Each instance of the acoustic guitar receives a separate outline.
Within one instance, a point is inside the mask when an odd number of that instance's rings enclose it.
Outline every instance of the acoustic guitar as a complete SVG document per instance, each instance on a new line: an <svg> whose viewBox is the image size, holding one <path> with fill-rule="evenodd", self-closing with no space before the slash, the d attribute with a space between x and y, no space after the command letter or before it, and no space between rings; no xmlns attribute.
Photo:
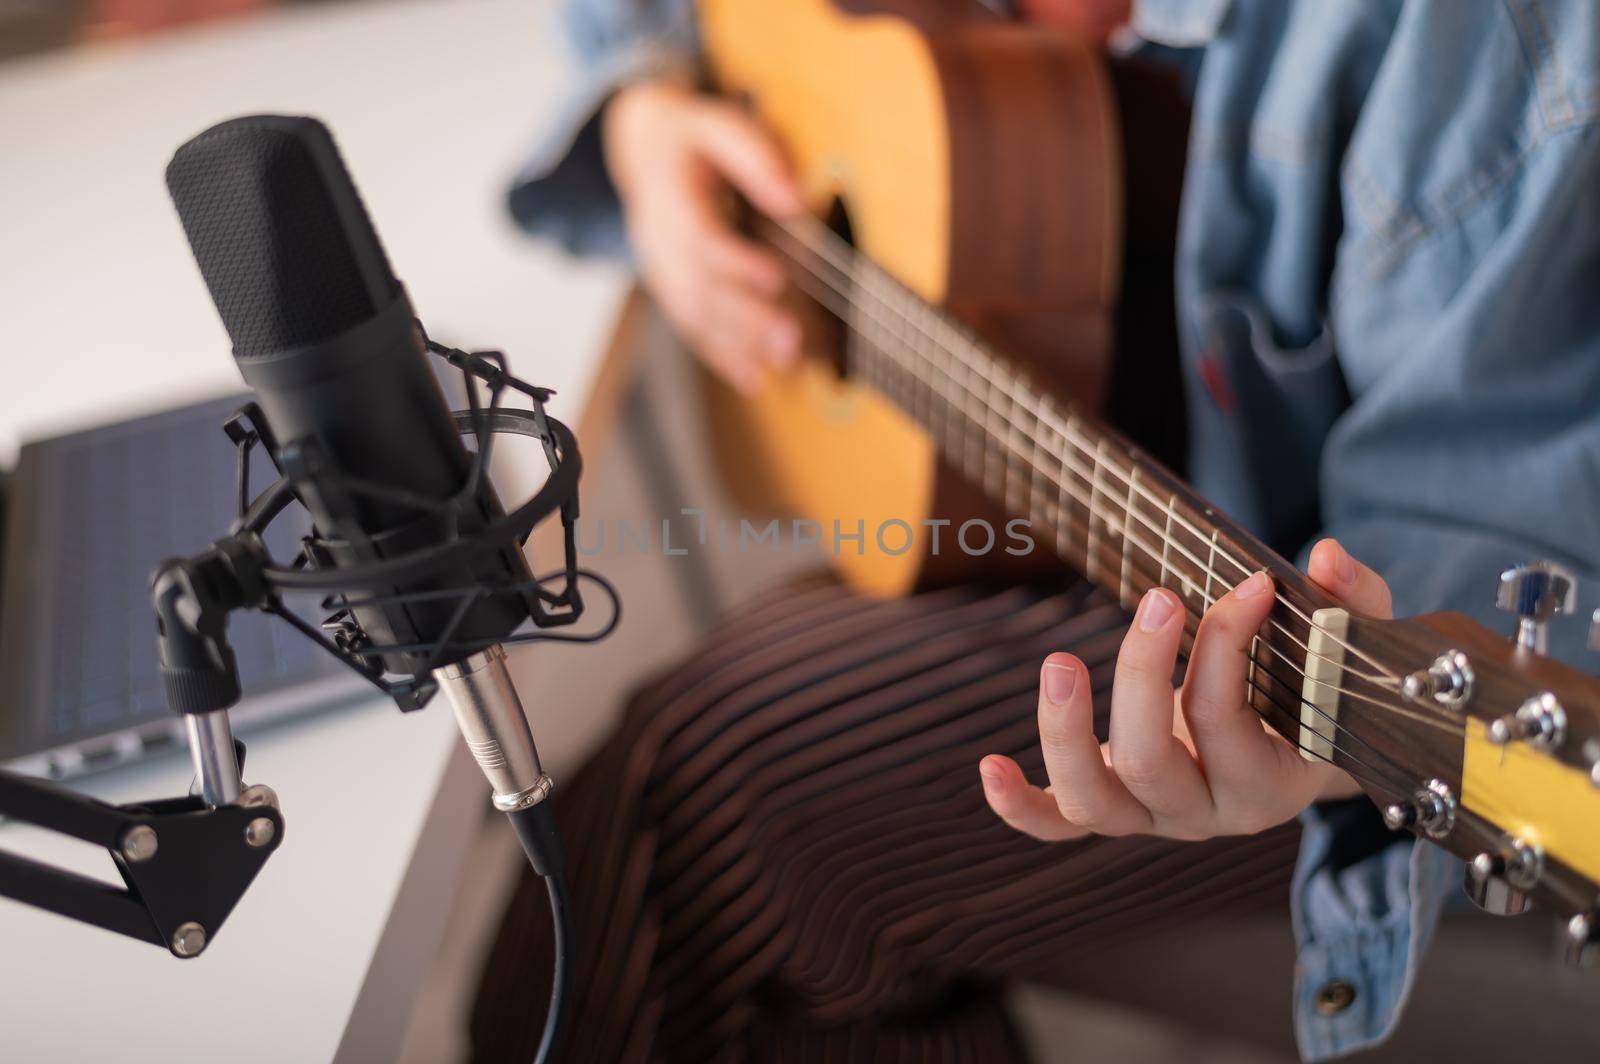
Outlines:
<svg viewBox="0 0 1600 1064"><path fill-rule="evenodd" d="M708 403L725 474L747 505L873 529L896 519L918 530L974 484L1012 515L1029 520L1060 558L1132 607L1149 587L1168 586L1188 603L1187 650L1204 609L1252 571L1269 571L1280 595L1251 652L1251 706L1305 757L1334 763L1358 780L1393 830L1414 832L1467 860L1467 890L1485 909L1509 915L1538 901L1562 917L1571 959L1590 963L1600 951L1600 681L1541 656L1544 621L1572 605L1571 578L1554 565L1528 565L1502 574L1502 600L1522 617L1515 642L1457 614L1384 621L1352 614L1093 413L1104 391L1121 245L1119 121L1106 67L1092 50L1056 31L987 17L975 3L926 0L699 0L698 13L715 85L748 103L786 145L815 218L753 221L752 230L785 258L796 287L828 324L801 364L750 401L713 389ZM843 579L869 594L905 593L934 562L927 542L880 544L869 530L862 549L838 554Z"/></svg>

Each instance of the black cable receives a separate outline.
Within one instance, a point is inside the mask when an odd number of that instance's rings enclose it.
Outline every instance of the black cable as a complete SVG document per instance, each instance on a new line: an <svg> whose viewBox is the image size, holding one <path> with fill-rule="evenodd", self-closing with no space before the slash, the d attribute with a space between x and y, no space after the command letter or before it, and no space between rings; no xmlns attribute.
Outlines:
<svg viewBox="0 0 1600 1064"><path fill-rule="evenodd" d="M535 1057L535 1064L551 1064L560 1049L565 1027L565 1014L573 980L571 959L573 930L568 896L564 876L564 854L549 801L509 813L508 818L534 870L544 879L549 894L554 932L553 984L543 1035Z"/></svg>

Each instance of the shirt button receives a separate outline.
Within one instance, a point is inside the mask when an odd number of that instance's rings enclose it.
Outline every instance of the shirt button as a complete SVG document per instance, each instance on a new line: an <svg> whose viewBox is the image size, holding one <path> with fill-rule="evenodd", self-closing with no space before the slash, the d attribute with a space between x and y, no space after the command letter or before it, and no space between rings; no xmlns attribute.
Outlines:
<svg viewBox="0 0 1600 1064"><path fill-rule="evenodd" d="M1356 991L1351 984L1337 979L1323 985L1317 992L1316 1001L1317 1012L1324 1017L1332 1017L1346 1010L1355 1001Z"/></svg>

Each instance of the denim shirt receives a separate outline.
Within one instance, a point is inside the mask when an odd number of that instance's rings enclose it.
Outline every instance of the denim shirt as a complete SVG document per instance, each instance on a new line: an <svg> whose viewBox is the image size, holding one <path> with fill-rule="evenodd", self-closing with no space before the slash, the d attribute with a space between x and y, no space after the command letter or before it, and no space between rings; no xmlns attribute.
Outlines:
<svg viewBox="0 0 1600 1064"><path fill-rule="evenodd" d="M1600 602L1600 115L1600 4L1499 0L1135 0L1132 32L1181 56L1193 72L1193 119L1177 258L1178 307L1191 432L1190 477L1200 491L1279 550L1300 557L1322 535L1332 535L1389 581L1398 615L1457 609L1504 630L1493 604L1497 575L1507 565L1537 557L1563 562L1579 574L1581 617ZM1291 895L1297 943L1295 1029L1303 1058L1329 1059L1382 1041L1396 1025L1459 864L1438 849L1399 836L1356 859L1338 856L1358 817L1348 805L1309 809ZM690 0L569 0L563 17L585 75L511 197L522 223L580 253L625 253L616 199L603 170L595 113L618 84L644 75L695 70L696 42ZM1595 672L1582 625L1575 620L1551 628L1552 654Z"/></svg>

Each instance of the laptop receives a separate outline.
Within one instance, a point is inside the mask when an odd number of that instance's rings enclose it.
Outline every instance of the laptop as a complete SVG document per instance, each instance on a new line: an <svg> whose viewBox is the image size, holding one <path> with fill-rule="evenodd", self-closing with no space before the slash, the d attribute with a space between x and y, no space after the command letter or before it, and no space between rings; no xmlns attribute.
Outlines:
<svg viewBox="0 0 1600 1064"><path fill-rule="evenodd" d="M182 722L165 705L150 592L152 571L166 558L195 553L226 533L236 513L237 452L220 426L248 397L235 396L25 445L5 483L3 561L0 565L0 764L33 775L62 779L113 767L184 743ZM229 716L242 735L271 721L351 703L373 693L371 686L283 621L254 611L239 611L230 619L229 634L238 661L243 698ZM297 505L277 517L265 540L274 557L286 563L309 528L309 519ZM252 459L251 491L260 492L277 475L259 447ZM287 606L315 619L317 603L289 600Z"/></svg>

